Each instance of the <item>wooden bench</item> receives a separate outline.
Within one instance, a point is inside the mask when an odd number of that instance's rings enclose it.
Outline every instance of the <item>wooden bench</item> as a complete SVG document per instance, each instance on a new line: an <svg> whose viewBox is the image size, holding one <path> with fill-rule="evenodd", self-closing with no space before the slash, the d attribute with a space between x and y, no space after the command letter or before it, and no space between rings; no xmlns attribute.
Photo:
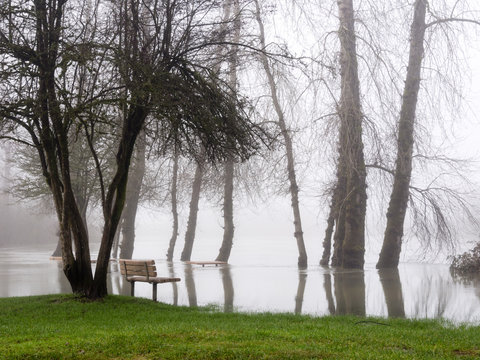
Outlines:
<svg viewBox="0 0 480 360"><path fill-rule="evenodd" d="M227 262L223 261L185 261L186 264L199 265L200 265L203 267L206 265L214 265L216 266L220 265L224 265L228 264Z"/></svg>
<svg viewBox="0 0 480 360"><path fill-rule="evenodd" d="M168 277L157 277L155 262L154 260L128 260L120 259L119 262L121 273L131 285L131 296L135 296L134 295L135 282L145 282L149 283L153 285L153 301L157 301L157 284L162 283L173 282L177 282L181 280L180 278Z"/></svg>

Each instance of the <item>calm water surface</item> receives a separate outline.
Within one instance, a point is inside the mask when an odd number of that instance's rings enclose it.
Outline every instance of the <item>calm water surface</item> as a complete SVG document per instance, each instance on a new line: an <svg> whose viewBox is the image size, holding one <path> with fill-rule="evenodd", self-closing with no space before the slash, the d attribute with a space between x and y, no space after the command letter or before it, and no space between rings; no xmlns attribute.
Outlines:
<svg viewBox="0 0 480 360"><path fill-rule="evenodd" d="M294 266L263 266L247 264L235 264L219 267L204 267L184 264L180 262L168 263L163 260L157 260L159 276L177 276L183 280L179 283L159 285L158 293L159 301L171 304L198 306L213 304L226 311L268 312L290 312L316 315L349 314L415 318L443 318L458 322L480 323L480 279L469 281L460 281L452 278L447 265L415 264L402 264L397 271L377 271L372 264L367 264L364 271L336 270L315 266L300 271ZM0 297L24 296L57 293L67 293L71 290L58 261L49 260L51 247L32 249L26 248L0 248ZM129 295L131 285L121 278L116 262L111 264L108 284L110 293ZM136 296L151 298L151 285L136 283Z"/></svg>

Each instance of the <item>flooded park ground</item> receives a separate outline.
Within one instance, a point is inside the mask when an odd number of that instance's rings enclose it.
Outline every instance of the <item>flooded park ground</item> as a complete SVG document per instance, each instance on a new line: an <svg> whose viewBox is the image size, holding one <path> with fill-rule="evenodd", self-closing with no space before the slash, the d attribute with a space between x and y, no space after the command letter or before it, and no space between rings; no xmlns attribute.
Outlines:
<svg viewBox="0 0 480 360"><path fill-rule="evenodd" d="M445 319L458 323L480 324L480 278L464 281L452 278L447 264L402 263L398 270L377 271L372 263L367 263L363 271L349 270L339 270L312 265L305 270L299 270L295 265L263 265L245 261L217 267L205 267L156 259L159 276L173 276L182 278L180 283L161 284L158 289L158 300L170 304L192 306L212 305L224 311L259 312L283 312L308 314L316 316L350 314L386 317L395 317ZM60 261L49 260L51 248L46 246L10 247L0 248L0 297L26 296L70 292L70 287L63 273ZM130 284L122 278L116 262L112 262L108 279L109 293L130 295ZM151 299L152 285L137 282L134 295Z"/></svg>

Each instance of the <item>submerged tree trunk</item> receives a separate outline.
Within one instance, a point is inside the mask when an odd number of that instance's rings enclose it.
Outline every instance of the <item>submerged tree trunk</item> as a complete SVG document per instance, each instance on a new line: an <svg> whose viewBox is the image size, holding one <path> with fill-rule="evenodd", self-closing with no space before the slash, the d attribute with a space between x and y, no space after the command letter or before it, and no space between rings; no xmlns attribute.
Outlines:
<svg viewBox="0 0 480 360"><path fill-rule="evenodd" d="M411 28L410 53L399 121L398 126L397 155L394 182L387 214L387 222L382 249L376 267L381 268L394 268L398 266L401 249L405 216L408 204L410 180L411 179L415 116L420 86L421 67L424 53L425 20L426 12L426 0L417 0L414 5L414 16Z"/></svg>
<svg viewBox="0 0 480 360"><path fill-rule="evenodd" d="M169 247L167 253L167 261L172 261L175 246L178 235L179 221L178 217L177 198L178 169L179 153L176 147L175 149L173 159L173 164L171 190L171 206L173 225L172 231L172 235L169 242Z"/></svg>
<svg viewBox="0 0 480 360"><path fill-rule="evenodd" d="M122 216L122 240L120 248L120 259L131 259L133 254L135 238L135 225L142 184L145 173L146 140L146 134L144 130L142 130L138 137L136 144L136 153L133 159L133 165L131 168L127 185L126 196L126 204Z"/></svg>
<svg viewBox="0 0 480 360"><path fill-rule="evenodd" d="M192 192L189 210L189 216L187 225L187 229L185 235L185 241L183 250L181 256L181 261L189 261L191 257L196 230L198 210L198 206L200 197L201 187L203 175L203 169L204 165L203 160L198 160L194 177L192 188Z"/></svg>
<svg viewBox="0 0 480 360"><path fill-rule="evenodd" d="M339 168L337 171L337 181L333 190L329 214L327 221L327 226L323 243L324 251L320 263L321 266L328 266L330 260L330 256L332 255L332 266L340 266L342 262L342 245L344 234L344 212L342 212L343 203L345 198L345 188L344 173ZM332 247L332 236L334 240L333 249L333 254L331 254Z"/></svg>
<svg viewBox="0 0 480 360"><path fill-rule="evenodd" d="M341 45L340 61L341 69L341 97L339 111L341 122L345 129L345 142L340 144L341 150L340 161L345 162L346 168L345 228L345 233L342 246L343 259L341 264L345 268L363 268L364 263L365 241L366 190L366 173L363 150L362 133L362 113L361 109L355 34L353 5L352 0L337 0L340 22L339 37Z"/></svg>
<svg viewBox="0 0 480 360"><path fill-rule="evenodd" d="M229 157L224 166L224 203L223 207L224 223L224 231L222 243L216 260L228 262L233 244L234 231L233 210L234 170L235 166L233 158ZM229 85L233 96L236 96L237 86L238 49L238 45L233 45L231 53L229 57ZM241 22L239 0L234 0L234 34L233 43L238 44L240 40Z"/></svg>
<svg viewBox="0 0 480 360"><path fill-rule="evenodd" d="M299 201L299 189L296 178L294 154L292 141L290 131L287 127L284 114L278 96L278 89L266 54L262 51L260 54L261 61L265 71L270 89L273 104L278 118L277 122L284 140L287 160L287 170L290 187L291 203L293 211L294 223L294 236L296 240L299 254L298 261L298 267L307 267L307 255L303 236L303 232L301 220ZM256 8L256 17L260 31L260 42L262 50L266 48L265 35L263 22L260 13L260 8L258 0L255 0Z"/></svg>
<svg viewBox="0 0 480 360"><path fill-rule="evenodd" d="M223 261L228 262L233 244L234 231L233 210L233 192L234 188L233 184L234 174L234 162L230 158L224 166L224 202L223 206L224 220L224 232L223 237L222 244L219 250L219 253L216 259L218 261Z"/></svg>
<svg viewBox="0 0 480 360"><path fill-rule="evenodd" d="M343 243L345 235L345 200L347 192L346 187L347 183L346 168L345 162L341 149L339 159L337 166L337 183L334 192L334 201L336 206L335 213L335 231L333 237L334 242L333 247L333 252L331 262L331 266L336 267L341 267L343 263ZM342 135L344 130L342 125L340 132L340 143L344 142Z"/></svg>
<svg viewBox="0 0 480 360"><path fill-rule="evenodd" d="M330 259L332 243L332 238L335 226L336 212L335 196L333 194L330 207L329 214L327 221L327 227L325 231L325 235L323 243L323 252L322 257L320 261L320 266L328 266Z"/></svg>

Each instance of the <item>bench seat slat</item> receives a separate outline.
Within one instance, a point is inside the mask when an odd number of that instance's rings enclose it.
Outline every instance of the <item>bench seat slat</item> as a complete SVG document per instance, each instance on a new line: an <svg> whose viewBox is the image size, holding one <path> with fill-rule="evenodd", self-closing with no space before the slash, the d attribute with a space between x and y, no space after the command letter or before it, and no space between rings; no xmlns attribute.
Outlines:
<svg viewBox="0 0 480 360"><path fill-rule="evenodd" d="M153 260L133 260L123 259L119 259L119 262L122 263L124 262L125 263L128 265L134 265L141 266L145 266L145 264L150 265L155 265L155 261Z"/></svg>
<svg viewBox="0 0 480 360"><path fill-rule="evenodd" d="M149 276L148 281L146 276L129 276L126 281L136 281L152 283L160 283L173 282L177 282L181 280L180 278L166 277L150 277Z"/></svg>

